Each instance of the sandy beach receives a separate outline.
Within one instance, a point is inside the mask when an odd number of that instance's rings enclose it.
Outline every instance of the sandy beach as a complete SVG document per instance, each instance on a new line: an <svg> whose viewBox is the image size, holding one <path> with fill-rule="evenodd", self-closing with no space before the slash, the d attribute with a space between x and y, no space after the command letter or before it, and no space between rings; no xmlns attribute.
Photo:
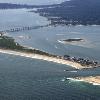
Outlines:
<svg viewBox="0 0 100 100"><path fill-rule="evenodd" d="M91 76L87 77L82 77L70 78L67 79L77 81L82 81L95 85L100 85L100 76Z"/></svg>
<svg viewBox="0 0 100 100"><path fill-rule="evenodd" d="M13 55L19 56L26 57L30 58L43 60L56 63L67 65L77 69L81 69L86 67L84 66L81 65L81 64L71 61L60 59L56 57L51 57L44 55L37 54L33 53L28 53L17 51L10 50L6 49L8 50L4 49L0 49L0 53L8 54Z"/></svg>

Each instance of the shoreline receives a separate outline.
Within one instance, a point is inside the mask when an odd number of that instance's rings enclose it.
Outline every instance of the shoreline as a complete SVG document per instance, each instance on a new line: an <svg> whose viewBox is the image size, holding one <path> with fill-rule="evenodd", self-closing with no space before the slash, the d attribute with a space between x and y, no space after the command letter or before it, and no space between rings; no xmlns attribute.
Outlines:
<svg viewBox="0 0 100 100"><path fill-rule="evenodd" d="M6 36L2 36L4 35L4 33L0 33L1 37L0 35L0 53L3 53L13 55L26 57L30 58L43 60L56 63L61 64L67 65L72 67L76 69L87 69L94 68L98 67L98 62L92 61L90 61L86 59L81 58L71 57L68 55L61 56L53 54L50 54L47 52L36 49L30 47L22 46L18 43L11 37Z"/></svg>
<svg viewBox="0 0 100 100"><path fill-rule="evenodd" d="M93 85L100 85L100 76L91 76L87 77L81 77L71 78L67 78L68 80L79 81L89 83Z"/></svg>
<svg viewBox="0 0 100 100"><path fill-rule="evenodd" d="M44 55L37 54L33 53L28 53L19 51L11 50L6 49L8 50L4 49L0 49L0 53L13 55L18 56L30 58L42 60L50 62L52 62L65 65L70 66L77 69L89 68L91 67L86 67L81 65L81 64L71 61L62 59L55 57L51 57Z"/></svg>

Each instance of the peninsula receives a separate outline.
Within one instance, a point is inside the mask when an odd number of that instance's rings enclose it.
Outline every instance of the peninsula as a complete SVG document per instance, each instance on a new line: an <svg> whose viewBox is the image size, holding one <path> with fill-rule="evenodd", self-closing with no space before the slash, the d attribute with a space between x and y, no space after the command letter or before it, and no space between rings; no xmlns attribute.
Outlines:
<svg viewBox="0 0 100 100"><path fill-rule="evenodd" d="M98 63L96 62L92 62L94 61L90 62L89 60L87 61L83 59L78 58L78 59L74 57L66 56L68 55L60 56L56 55L47 53L47 52L42 51L37 49L33 49L26 47L20 45L19 43L15 42L15 40L11 37L9 37L2 34L4 33L0 33L1 34L0 39L0 53L2 53L14 55L22 56L31 58L44 60L56 63L67 65L73 67L77 69L90 68L98 67Z"/></svg>

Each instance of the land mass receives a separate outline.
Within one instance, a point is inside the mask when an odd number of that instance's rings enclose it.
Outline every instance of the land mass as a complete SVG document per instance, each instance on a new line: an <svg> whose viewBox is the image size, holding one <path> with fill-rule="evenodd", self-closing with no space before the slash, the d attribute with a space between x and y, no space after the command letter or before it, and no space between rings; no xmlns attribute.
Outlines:
<svg viewBox="0 0 100 100"><path fill-rule="evenodd" d="M58 24L63 25L100 25L100 1L98 0L72 0L70 1L66 1L60 4L46 5L35 5L19 4L4 3L0 3L0 9L18 9L25 8L30 9L37 8L37 10L36 11L32 10L29 12L33 12L38 13L42 16L46 17L51 21L51 25L60 25Z"/></svg>
<svg viewBox="0 0 100 100"><path fill-rule="evenodd" d="M82 81L93 84L94 85L100 85L100 76L91 76L87 77L81 77L71 78L67 78L71 80Z"/></svg>
<svg viewBox="0 0 100 100"><path fill-rule="evenodd" d="M37 8L45 8L53 6L51 7L55 6L54 7L59 5L55 4L51 5L32 5L24 4L20 4L6 3L0 3L0 9L19 9L24 8L28 9Z"/></svg>
<svg viewBox="0 0 100 100"><path fill-rule="evenodd" d="M66 25L100 25L100 1L98 0L72 0L70 1L66 1L62 3L55 6L50 5L52 6L50 7L42 8L37 10L36 13L40 13L40 15L48 18L48 20L51 20L51 24L53 25L57 25L61 24Z"/></svg>
<svg viewBox="0 0 100 100"><path fill-rule="evenodd" d="M21 46L19 43L15 42L15 40L11 37L9 37L2 34L4 33L0 33L1 34L0 39L0 52L3 53L9 54L22 56L32 58L44 60L53 62L67 65L73 67L77 69L87 68L91 68L98 67L98 63L96 62L90 62L89 60L85 60L80 58L77 59L77 58L64 55L65 56L60 56L52 54L50 54L46 52L40 50L28 48L28 47Z"/></svg>
<svg viewBox="0 0 100 100"><path fill-rule="evenodd" d="M84 39L80 39L79 38L75 39L68 39L62 41L71 42L82 41Z"/></svg>
<svg viewBox="0 0 100 100"><path fill-rule="evenodd" d="M58 40L60 43L60 41L63 42L79 42L83 41L83 39L77 38L72 38L74 39L70 39Z"/></svg>

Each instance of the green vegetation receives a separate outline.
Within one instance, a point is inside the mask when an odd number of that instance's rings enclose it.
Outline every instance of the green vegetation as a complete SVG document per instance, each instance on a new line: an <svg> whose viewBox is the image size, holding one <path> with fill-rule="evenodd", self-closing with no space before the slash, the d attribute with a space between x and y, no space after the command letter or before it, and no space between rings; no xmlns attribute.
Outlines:
<svg viewBox="0 0 100 100"><path fill-rule="evenodd" d="M58 56L54 55L38 50L34 49L30 49L22 46L16 42L15 41L12 37L9 37L1 35L0 38L0 48L5 49L17 51L29 53L33 53L42 55L46 55L50 57L56 57Z"/></svg>
<svg viewBox="0 0 100 100"><path fill-rule="evenodd" d="M74 57L75 58L73 58L69 56L66 56L65 54L64 58L61 57L63 56L59 56L47 53L46 52L35 49L32 49L25 47L22 46L16 42L15 41L12 37L9 37L5 36L1 33L0 32L1 37L0 35L0 48L3 49L11 50L16 51L27 53L31 53L32 55L32 53L46 56L51 57L60 58L58 59L63 59L67 60L72 61L79 63L83 66L95 66L99 63L92 61L86 60L82 58L78 58L78 59ZM70 41L74 41L74 39L69 40L71 39L67 40Z"/></svg>
<svg viewBox="0 0 100 100"><path fill-rule="evenodd" d="M5 36L0 36L0 48L10 49L13 50L11 49L15 50L19 50L23 49L23 47L19 45L19 44L15 42L13 38Z"/></svg>

